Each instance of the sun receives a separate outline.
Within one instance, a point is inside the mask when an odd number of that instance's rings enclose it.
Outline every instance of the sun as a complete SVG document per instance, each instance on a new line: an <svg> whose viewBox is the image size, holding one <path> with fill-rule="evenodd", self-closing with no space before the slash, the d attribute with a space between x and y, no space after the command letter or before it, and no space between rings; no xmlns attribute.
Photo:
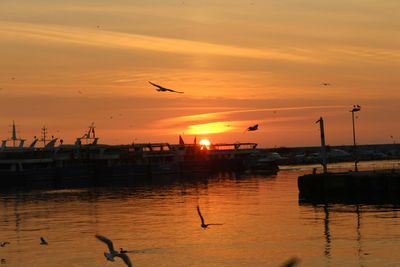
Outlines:
<svg viewBox="0 0 400 267"><path fill-rule="evenodd" d="M211 144L211 142L207 139L201 139L199 142L199 144L203 147L205 147L206 149L210 149L209 148Z"/></svg>

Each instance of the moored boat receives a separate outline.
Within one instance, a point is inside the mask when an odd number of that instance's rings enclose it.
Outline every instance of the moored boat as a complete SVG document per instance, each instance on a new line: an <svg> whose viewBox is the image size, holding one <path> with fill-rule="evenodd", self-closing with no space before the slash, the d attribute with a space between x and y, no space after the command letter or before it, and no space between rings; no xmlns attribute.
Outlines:
<svg viewBox="0 0 400 267"><path fill-rule="evenodd" d="M82 137L77 138L74 144L64 144L62 140L53 137L47 141L44 126L42 139L35 138L29 147L24 146L24 140L16 138L15 131L15 125L13 125L13 138L4 140L0 152L0 178L3 184L15 184L26 185L49 182L54 183L67 183L71 182L88 183L107 181L113 183L121 179L130 180L163 174L176 174L196 172L240 171L250 169L264 170L276 172L277 168L276 162L263 159L264 155L256 148L258 144L252 143L215 144L208 146L196 144L185 144L173 145L166 143L149 143L122 145L113 145L99 144L99 138L95 136L93 123ZM43 141L43 147L35 147L39 141ZM13 141L13 146L7 146L7 141Z"/></svg>

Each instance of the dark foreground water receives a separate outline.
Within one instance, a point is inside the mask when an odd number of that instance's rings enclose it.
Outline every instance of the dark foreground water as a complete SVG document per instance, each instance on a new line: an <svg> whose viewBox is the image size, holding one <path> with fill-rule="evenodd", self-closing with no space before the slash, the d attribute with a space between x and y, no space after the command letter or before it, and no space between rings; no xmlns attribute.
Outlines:
<svg viewBox="0 0 400 267"><path fill-rule="evenodd" d="M149 183L125 187L105 187L97 188L41 190L18 192L2 192L0 200L0 241L10 241L10 246L0 247L0 257L5 259L4 266L126 266L118 257L115 262L107 262L103 255L107 247L93 236L98 233L113 239L117 248L140 251L129 254L134 266L205 266L278 266L293 256L301 260L299 266L400 266L400 208L390 204L378 205L361 204L357 205L333 204L324 205L298 204L297 177L304 173L310 173L313 166L299 167L285 167L275 176L225 174L207 179L201 175L193 180L165 177ZM212 226L206 230L201 229L196 209L199 204L207 223L224 223L220 226ZM399 167L399 162L361 163L362 168ZM48 247L39 245L40 235L49 241ZM350 163L335 166L339 169L350 169Z"/></svg>

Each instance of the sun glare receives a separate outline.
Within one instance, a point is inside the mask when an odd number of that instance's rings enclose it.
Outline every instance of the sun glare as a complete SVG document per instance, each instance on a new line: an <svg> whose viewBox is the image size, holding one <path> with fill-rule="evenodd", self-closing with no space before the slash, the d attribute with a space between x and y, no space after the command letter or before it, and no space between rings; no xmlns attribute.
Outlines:
<svg viewBox="0 0 400 267"><path fill-rule="evenodd" d="M199 143L202 147L206 147L208 150L211 144L211 142L207 139L202 139L202 141L201 139Z"/></svg>
<svg viewBox="0 0 400 267"><path fill-rule="evenodd" d="M200 124L190 125L187 132L188 134L197 135L204 135L220 133L226 132L232 130L232 127L230 127L229 122L225 122L221 121L222 122L215 122Z"/></svg>

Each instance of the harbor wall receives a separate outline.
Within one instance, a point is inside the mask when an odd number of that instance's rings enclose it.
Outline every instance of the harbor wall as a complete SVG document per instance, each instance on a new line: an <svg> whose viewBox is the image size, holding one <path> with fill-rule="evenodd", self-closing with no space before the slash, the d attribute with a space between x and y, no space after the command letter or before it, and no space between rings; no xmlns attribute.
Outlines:
<svg viewBox="0 0 400 267"><path fill-rule="evenodd" d="M364 202L377 201L381 200L386 201L400 203L400 170L393 169L391 170L369 171L317 174L309 174L298 177L299 200L303 202L312 201L321 201L346 202L359 201Z"/></svg>

